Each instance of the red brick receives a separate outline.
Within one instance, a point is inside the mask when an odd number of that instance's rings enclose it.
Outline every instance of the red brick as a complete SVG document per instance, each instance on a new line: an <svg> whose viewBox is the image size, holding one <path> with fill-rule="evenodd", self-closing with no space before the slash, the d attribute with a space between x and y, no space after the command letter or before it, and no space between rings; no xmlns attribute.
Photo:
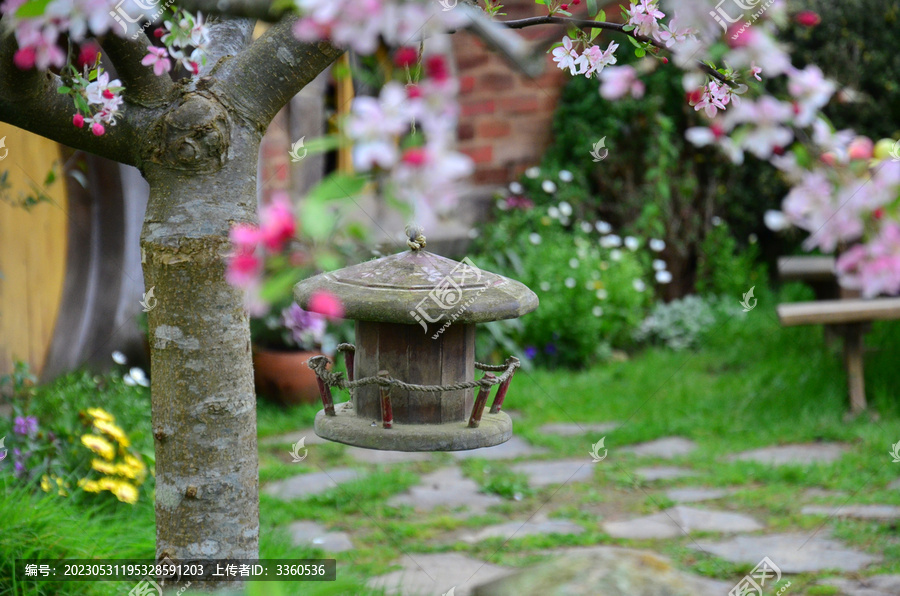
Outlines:
<svg viewBox="0 0 900 596"><path fill-rule="evenodd" d="M502 99L500 103L501 110L504 111L514 113L521 113L532 112L538 109L540 103L539 98L531 94L512 98Z"/></svg>
<svg viewBox="0 0 900 596"><path fill-rule="evenodd" d="M493 151L491 146L482 146L478 147L461 149L461 152L467 155L477 164L491 163L493 156Z"/></svg>
<svg viewBox="0 0 900 596"><path fill-rule="evenodd" d="M482 138L499 138L508 136L511 130L511 126L509 122L505 120L490 119L479 123L476 128L476 134Z"/></svg>
<svg viewBox="0 0 900 596"><path fill-rule="evenodd" d="M492 114L495 110L495 102L492 100L484 100L480 101L465 103L461 106L461 115L463 117L481 114Z"/></svg>
<svg viewBox="0 0 900 596"><path fill-rule="evenodd" d="M473 176L474 182L477 184L507 184L511 179L506 168L498 167L489 167L487 168L477 168Z"/></svg>
<svg viewBox="0 0 900 596"><path fill-rule="evenodd" d="M498 91L511 90L515 85L515 78L510 74L501 73L495 72L482 75L478 79L478 83L479 89L494 91Z"/></svg>
<svg viewBox="0 0 900 596"><path fill-rule="evenodd" d="M474 76L461 76L459 80L460 84L459 95L465 95L471 93L476 87L476 80Z"/></svg>
<svg viewBox="0 0 900 596"><path fill-rule="evenodd" d="M458 125L457 132L457 136L458 140L462 141L472 139L475 137L475 129L474 125L470 122L462 122Z"/></svg>

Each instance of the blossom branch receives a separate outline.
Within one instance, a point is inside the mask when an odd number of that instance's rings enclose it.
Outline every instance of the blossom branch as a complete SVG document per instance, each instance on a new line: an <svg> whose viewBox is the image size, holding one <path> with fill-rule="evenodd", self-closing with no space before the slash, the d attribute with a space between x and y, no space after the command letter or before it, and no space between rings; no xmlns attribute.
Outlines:
<svg viewBox="0 0 900 596"><path fill-rule="evenodd" d="M205 66L201 67L200 75L206 75L213 71L221 58L228 56L234 56L241 52L250 43L255 24L255 20L251 18L234 18L222 17L209 23L210 39L209 45L205 51L207 60Z"/></svg>
<svg viewBox="0 0 900 596"><path fill-rule="evenodd" d="M126 88L125 94L129 102L147 106L156 106L167 100L175 85L169 75L165 73L161 76L156 76L152 69L141 64L141 60L147 53L147 47L151 45L150 40L143 32L139 32L137 39L110 34L105 36L101 42L101 46L113 62L117 75L123 82Z"/></svg>
<svg viewBox="0 0 900 596"><path fill-rule="evenodd" d="M222 62L216 77L222 84L222 92L245 117L264 130L278 111L295 95L341 55L344 51L326 42L308 43L298 42L291 31L297 18L285 16L258 39L231 60Z"/></svg>
<svg viewBox="0 0 900 596"><path fill-rule="evenodd" d="M121 123L102 136L96 136L85 130L72 125L73 107L69 96L56 92L62 81L57 75L33 69L21 70L13 64L13 55L17 47L13 32L7 29L0 39L0 121L10 124L60 143L126 164L136 166L141 164L140 145L136 131L145 128L149 121L149 113L138 105L129 105L128 114L119 118Z"/></svg>
<svg viewBox="0 0 900 596"><path fill-rule="evenodd" d="M650 37L638 34L631 30L625 30L623 24L566 17L561 17L549 15L539 16L498 22L510 29L520 29L531 26L549 24L568 25L583 29L602 29L617 32L631 37L637 41L647 43L659 49L667 50L666 45ZM700 70L724 83L733 86L733 82L729 81L725 76L705 63L697 61Z"/></svg>

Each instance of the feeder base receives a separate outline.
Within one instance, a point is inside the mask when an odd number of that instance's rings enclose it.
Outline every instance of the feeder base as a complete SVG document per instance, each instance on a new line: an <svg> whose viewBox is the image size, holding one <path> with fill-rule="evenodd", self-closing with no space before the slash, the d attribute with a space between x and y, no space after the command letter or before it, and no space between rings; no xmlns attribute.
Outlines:
<svg viewBox="0 0 900 596"><path fill-rule="evenodd" d="M357 416L350 402L335 405L336 416L326 416L324 410L317 414L314 427L317 435L325 439L363 448L414 452L419 451L461 451L493 446L504 443L512 437L512 421L505 412L491 414L486 408L478 428L468 428L468 420L441 424L404 424L394 421L393 428L384 429L381 422Z"/></svg>

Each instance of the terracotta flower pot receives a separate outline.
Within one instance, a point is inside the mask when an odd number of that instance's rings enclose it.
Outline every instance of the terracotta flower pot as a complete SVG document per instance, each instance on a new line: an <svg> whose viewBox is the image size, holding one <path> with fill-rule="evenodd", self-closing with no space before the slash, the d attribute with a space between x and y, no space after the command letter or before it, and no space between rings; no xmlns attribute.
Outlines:
<svg viewBox="0 0 900 596"><path fill-rule="evenodd" d="M323 354L313 351L283 351L254 348L253 358L256 392L261 395L284 405L294 405L320 402L320 397L315 373L306 364L309 358Z"/></svg>

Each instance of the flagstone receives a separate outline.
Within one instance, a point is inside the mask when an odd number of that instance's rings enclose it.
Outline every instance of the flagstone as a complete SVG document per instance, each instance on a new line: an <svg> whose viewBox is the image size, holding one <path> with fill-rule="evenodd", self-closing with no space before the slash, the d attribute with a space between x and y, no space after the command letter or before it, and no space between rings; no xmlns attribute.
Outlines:
<svg viewBox="0 0 900 596"><path fill-rule="evenodd" d="M767 557L784 573L801 573L832 569L847 571L857 571L873 563L880 561L882 557L869 554L849 547L839 541L810 533L790 533L767 535L741 535L722 541L702 540L688 546L693 549L701 550L736 563L755 564Z"/></svg>
<svg viewBox="0 0 900 596"><path fill-rule="evenodd" d="M351 468L338 468L330 470L299 475L284 480L268 483L264 488L265 493L282 500L293 500L303 498L322 493L343 483L365 477L366 473Z"/></svg>
<svg viewBox="0 0 900 596"><path fill-rule="evenodd" d="M419 485L414 486L404 493L394 496L388 501L388 505L410 505L419 510L429 511L440 506L445 506L453 509L464 506L468 508L470 513L485 513L488 507L505 502L499 496L482 493L478 484L472 480L463 476L462 472L458 467L443 468L422 477Z"/></svg>
<svg viewBox="0 0 900 596"><path fill-rule="evenodd" d="M592 480L594 463L587 457L576 459L554 460L528 462L512 465L511 470L528 475L529 483L534 486L560 485L570 482L580 482Z"/></svg>
<svg viewBox="0 0 900 596"><path fill-rule="evenodd" d="M348 534L344 532L331 532L324 526L316 522L303 520L291 523L288 527L294 546L314 546L329 552L343 552L355 548Z"/></svg>
<svg viewBox="0 0 900 596"><path fill-rule="evenodd" d="M394 563L402 565L402 569L372 579L367 583L374 589L384 589L387 594L407 596L469 596L474 586L481 583L492 581L510 574L514 569L497 565L456 553L425 554L411 553Z"/></svg>
<svg viewBox="0 0 900 596"><path fill-rule="evenodd" d="M617 422L605 422L603 423L552 423L543 425L539 428L539 432L546 434L554 434L562 436L575 436L584 435L590 433L598 434L611 432L621 425Z"/></svg>
<svg viewBox="0 0 900 596"><path fill-rule="evenodd" d="M656 440L620 448L616 452L632 454L643 457L656 457L666 459L672 459L679 456L687 455L696 449L697 445L691 440L680 437L667 437Z"/></svg>
<svg viewBox="0 0 900 596"><path fill-rule="evenodd" d="M728 457L728 461L753 461L777 466L786 465L808 465L816 463L830 463L839 459L848 450L845 445L838 443L810 443L806 444L799 444L767 447L734 454Z"/></svg>
<svg viewBox="0 0 900 596"><path fill-rule="evenodd" d="M389 464L419 461L426 461L432 458L431 454L427 452L413 452L367 449L351 446L346 449L346 453L355 460L362 463L377 464Z"/></svg>
<svg viewBox="0 0 900 596"><path fill-rule="evenodd" d="M665 494L668 499L675 502L682 503L698 502L702 501L719 499L734 493L736 489L716 489L700 487L687 487L683 488L673 488L666 491Z"/></svg>
<svg viewBox="0 0 900 596"><path fill-rule="evenodd" d="M832 586L838 588L842 596L897 596L900 592L900 575L878 575L860 579L831 578L819 581L816 585L823 585Z"/></svg>
<svg viewBox="0 0 900 596"><path fill-rule="evenodd" d="M671 538L695 532L718 532L722 533L751 532L763 529L762 525L752 517L743 514L695 508L680 505L659 513L623 521L610 521L603 523L602 527L610 535L617 538L642 539Z"/></svg>
<svg viewBox="0 0 900 596"><path fill-rule="evenodd" d="M504 539L519 538L536 534L547 535L556 534L565 535L580 534L586 531L583 527L573 522L562 520L531 520L524 522L511 522L487 527L479 531L465 534L458 539L468 543L477 543L490 538L500 537Z"/></svg>
<svg viewBox="0 0 900 596"><path fill-rule="evenodd" d="M499 445L471 450L449 452L456 459L482 458L491 460L506 459L513 459L528 456L546 453L546 449L535 447L523 439L515 435L511 439Z"/></svg>
<svg viewBox="0 0 900 596"><path fill-rule="evenodd" d="M691 469L667 466L659 466L657 467L648 467L635 469L633 473L642 479L648 481L671 479L693 476L698 474Z"/></svg>
<svg viewBox="0 0 900 596"><path fill-rule="evenodd" d="M900 518L900 507L888 505L829 505L823 506L812 505L801 508L801 514L808 515L821 515L845 518L868 519L895 519Z"/></svg>

